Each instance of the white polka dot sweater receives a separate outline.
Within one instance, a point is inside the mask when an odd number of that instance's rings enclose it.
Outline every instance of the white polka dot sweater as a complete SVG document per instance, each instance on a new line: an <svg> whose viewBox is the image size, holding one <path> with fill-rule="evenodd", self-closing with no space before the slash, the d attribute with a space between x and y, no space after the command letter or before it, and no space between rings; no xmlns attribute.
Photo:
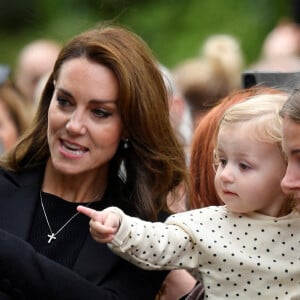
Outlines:
<svg viewBox="0 0 300 300"><path fill-rule="evenodd" d="M205 288L205 298L210 299L300 299L300 215L294 212L284 217L276 218L255 213L241 215L229 212L225 206L216 207L212 206L207 208L188 211L170 216L165 223L155 223L147 222L126 215L117 208L107 208L121 215L121 225L119 230L110 246L115 253L143 268L150 269L176 269L183 268L188 270L199 280L203 281Z"/></svg>

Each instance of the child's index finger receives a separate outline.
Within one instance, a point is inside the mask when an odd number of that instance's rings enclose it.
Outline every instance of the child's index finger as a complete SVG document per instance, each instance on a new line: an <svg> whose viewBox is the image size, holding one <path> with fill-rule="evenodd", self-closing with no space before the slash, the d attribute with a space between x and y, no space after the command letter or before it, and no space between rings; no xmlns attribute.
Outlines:
<svg viewBox="0 0 300 300"><path fill-rule="evenodd" d="M92 219L96 219L97 213L97 211L91 208L81 205L77 206L77 211L83 214Z"/></svg>

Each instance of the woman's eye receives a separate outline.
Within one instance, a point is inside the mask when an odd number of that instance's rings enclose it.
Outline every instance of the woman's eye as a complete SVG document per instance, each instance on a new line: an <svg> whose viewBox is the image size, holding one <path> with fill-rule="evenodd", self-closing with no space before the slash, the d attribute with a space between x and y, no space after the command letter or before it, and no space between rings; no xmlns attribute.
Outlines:
<svg viewBox="0 0 300 300"><path fill-rule="evenodd" d="M61 97L58 96L57 99L58 104L63 107L65 107L71 105L70 101L65 98Z"/></svg>
<svg viewBox="0 0 300 300"><path fill-rule="evenodd" d="M92 111L95 116L101 118L105 118L111 115L111 113L103 109L93 109Z"/></svg>

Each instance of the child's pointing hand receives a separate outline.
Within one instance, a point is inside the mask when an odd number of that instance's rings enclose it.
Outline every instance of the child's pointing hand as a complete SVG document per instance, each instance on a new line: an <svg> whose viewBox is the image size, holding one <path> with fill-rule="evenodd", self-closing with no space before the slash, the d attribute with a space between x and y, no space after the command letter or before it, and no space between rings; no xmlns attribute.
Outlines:
<svg viewBox="0 0 300 300"><path fill-rule="evenodd" d="M90 223L90 232L93 238L98 242L102 243L106 243L111 242L114 238L114 234L118 231L120 224L120 216L112 211L97 211L93 209L80 205L77 207L77 211L91 218Z"/></svg>

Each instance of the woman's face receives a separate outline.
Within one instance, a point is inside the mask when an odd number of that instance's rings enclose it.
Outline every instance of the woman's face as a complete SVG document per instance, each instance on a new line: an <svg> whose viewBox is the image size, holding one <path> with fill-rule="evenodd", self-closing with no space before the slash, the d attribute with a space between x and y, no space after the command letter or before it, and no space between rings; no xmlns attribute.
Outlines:
<svg viewBox="0 0 300 300"><path fill-rule="evenodd" d="M61 68L58 79L55 83L55 90L50 104L48 116L48 139L51 156L51 162L55 169L63 173L73 175L93 172L107 172L110 161L116 153L120 140L124 138L123 131L123 127L117 103L118 91L118 86L116 78L112 71L106 67L90 61L84 58L75 58L64 63Z"/></svg>
<svg viewBox="0 0 300 300"><path fill-rule="evenodd" d="M0 152L5 152L9 150L17 141L18 137L18 132L15 124L10 115L8 108L4 102L3 102L0 97L0 136L1 150Z"/></svg>
<svg viewBox="0 0 300 300"><path fill-rule="evenodd" d="M286 154L288 166L284 177L281 183L281 187L285 193L294 195L294 197L298 203L298 207L300 210L300 123L296 122L288 117L283 118L282 131L282 142L283 150Z"/></svg>

